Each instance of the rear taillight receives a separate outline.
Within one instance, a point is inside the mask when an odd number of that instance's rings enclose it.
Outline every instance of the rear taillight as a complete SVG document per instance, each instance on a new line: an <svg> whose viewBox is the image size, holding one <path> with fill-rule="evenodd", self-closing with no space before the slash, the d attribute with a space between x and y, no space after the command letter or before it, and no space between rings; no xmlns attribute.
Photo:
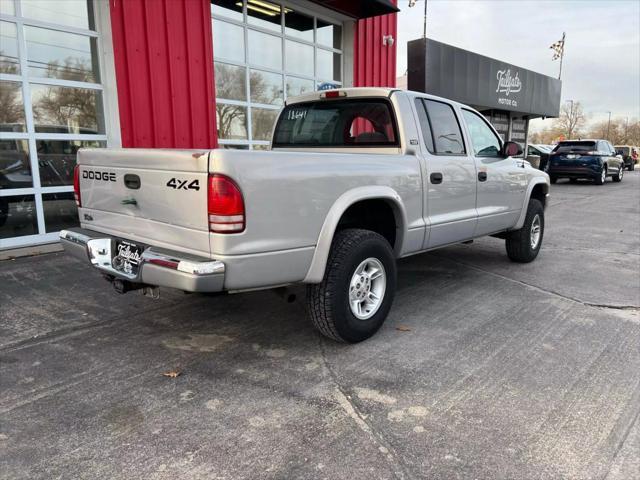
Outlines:
<svg viewBox="0 0 640 480"><path fill-rule="evenodd" d="M80 180L80 170L79 165L76 165L74 169L74 179L73 183L74 189L74 196L77 207L81 207Z"/></svg>
<svg viewBox="0 0 640 480"><path fill-rule="evenodd" d="M245 227L245 218L244 203L241 191L234 181L224 175L212 174L208 180L208 215L209 231L219 233L238 233L243 231Z"/></svg>

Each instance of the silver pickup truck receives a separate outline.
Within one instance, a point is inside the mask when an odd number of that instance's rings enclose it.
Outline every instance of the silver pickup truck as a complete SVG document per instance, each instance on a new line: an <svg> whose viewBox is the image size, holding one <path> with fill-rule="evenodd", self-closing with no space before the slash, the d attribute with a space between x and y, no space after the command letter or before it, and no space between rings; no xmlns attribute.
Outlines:
<svg viewBox="0 0 640 480"><path fill-rule="evenodd" d="M396 259L487 235L505 238L508 258L517 262L531 262L540 251L544 230L544 212L549 190L549 176L516 157L522 152L518 144L503 141L481 114L464 105L420 93L378 88L342 89L311 93L288 100L275 125L270 151L123 149L83 149L78 155L74 186L81 227L62 231L59 238L67 251L96 267L120 293L138 289L155 295L161 286L192 292L237 292L306 283L310 317L322 334L339 341L358 342L372 336L383 323L391 307L396 286Z"/></svg>

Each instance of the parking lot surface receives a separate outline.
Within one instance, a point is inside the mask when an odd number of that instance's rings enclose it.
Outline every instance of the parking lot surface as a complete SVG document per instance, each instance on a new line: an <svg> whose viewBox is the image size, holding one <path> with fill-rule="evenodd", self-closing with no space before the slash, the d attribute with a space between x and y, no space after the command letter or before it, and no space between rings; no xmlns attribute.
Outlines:
<svg viewBox="0 0 640 480"><path fill-rule="evenodd" d="M553 184L542 251L536 261L525 266L508 262L502 240L489 238L400 261L399 289L388 321L374 338L358 345L341 345L320 337L306 318L303 289L297 288L299 300L289 305L270 291L226 296L203 296L164 291L158 301L133 293L118 296L90 267L60 253L0 262L0 478L172 479L435 478L448 479L640 479L640 172L628 172L621 184ZM179 373L174 379L162 374L171 371Z"/></svg>

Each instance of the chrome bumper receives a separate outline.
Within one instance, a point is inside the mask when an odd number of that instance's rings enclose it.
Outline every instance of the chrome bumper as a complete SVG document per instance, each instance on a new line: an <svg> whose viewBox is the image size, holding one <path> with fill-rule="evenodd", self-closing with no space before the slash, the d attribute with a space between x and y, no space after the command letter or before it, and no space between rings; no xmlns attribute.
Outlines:
<svg viewBox="0 0 640 480"><path fill-rule="evenodd" d="M213 260L155 247L147 247L140 258L138 272L134 275L114 268L112 250L116 237L85 229L75 228L60 231L60 239L65 251L82 260L90 262L94 267L104 273L120 279L135 283L172 288L192 292L218 292L223 290L224 284L225 264L217 260Z"/></svg>

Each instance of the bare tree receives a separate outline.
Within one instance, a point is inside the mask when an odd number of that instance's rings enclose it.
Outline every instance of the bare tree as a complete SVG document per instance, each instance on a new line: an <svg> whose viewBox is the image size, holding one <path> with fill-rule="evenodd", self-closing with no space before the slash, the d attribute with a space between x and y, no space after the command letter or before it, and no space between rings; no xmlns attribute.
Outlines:
<svg viewBox="0 0 640 480"><path fill-rule="evenodd" d="M587 119L580 102L569 102L569 104L563 104L560 110L560 116L556 119L555 119L553 128L568 139L571 139L580 135L581 131L585 124Z"/></svg>

